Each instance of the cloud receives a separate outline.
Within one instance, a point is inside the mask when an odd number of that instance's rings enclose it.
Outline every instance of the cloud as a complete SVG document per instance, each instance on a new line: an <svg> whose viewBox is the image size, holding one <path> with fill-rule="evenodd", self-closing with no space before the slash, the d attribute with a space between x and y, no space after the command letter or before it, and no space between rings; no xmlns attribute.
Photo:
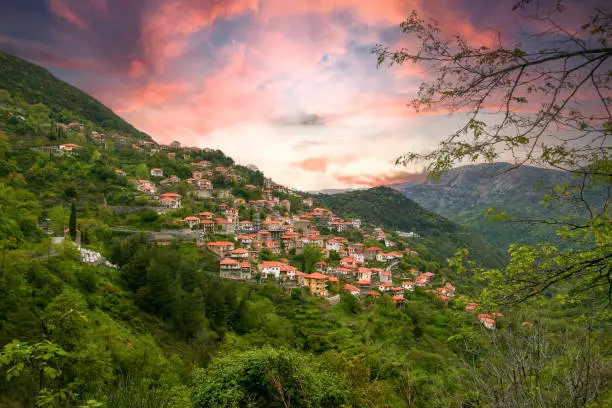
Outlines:
<svg viewBox="0 0 612 408"><path fill-rule="evenodd" d="M371 187L394 184L398 183L415 182L417 183L426 181L427 177L426 173L414 173L397 171L392 173L375 175L349 175L335 174L334 176L336 180L345 185L354 186L367 186Z"/></svg>
<svg viewBox="0 0 612 408"><path fill-rule="evenodd" d="M305 171L317 173L325 173L330 165L343 165L348 163L354 160L354 156L350 155L334 157L314 157L294 162L295 166Z"/></svg>
<svg viewBox="0 0 612 408"><path fill-rule="evenodd" d="M80 29L84 31L87 27L84 21L74 13L68 4L63 0L48 0L49 7L52 12L57 16L71 23Z"/></svg>

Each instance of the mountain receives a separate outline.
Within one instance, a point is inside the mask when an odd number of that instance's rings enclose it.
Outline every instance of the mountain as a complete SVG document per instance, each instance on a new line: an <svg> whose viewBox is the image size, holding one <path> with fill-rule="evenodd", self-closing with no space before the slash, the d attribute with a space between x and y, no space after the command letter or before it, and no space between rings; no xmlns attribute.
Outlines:
<svg viewBox="0 0 612 408"><path fill-rule="evenodd" d="M118 133L129 139L143 139L148 141L152 140L150 136L143 132L138 130L117 115L113 111L91 96L54 76L45 68L27 61L0 51L0 92L5 89L16 104L43 105L49 110L47 120L54 122L87 121L94 123L101 132ZM0 105L7 105L6 94L0 98ZM38 109L36 113L40 114L45 112Z"/></svg>
<svg viewBox="0 0 612 408"><path fill-rule="evenodd" d="M505 254L474 234L469 233L466 229L443 217L422 207L414 201L404 196L399 192L387 187L377 187L372 189L355 191L332 195L317 195L320 202L343 217L357 217L369 223L395 231L412 232L419 234L422 238L414 240L427 248L432 256L442 262L451 257L458 248L468 248L473 259L488 267L498 267L504 264Z"/></svg>
<svg viewBox="0 0 612 408"><path fill-rule="evenodd" d="M309 191L310 194L340 194L353 191L357 191L357 189L349 188L340 188L336 189L324 189L316 191Z"/></svg>
<svg viewBox="0 0 612 408"><path fill-rule="evenodd" d="M552 203L546 207L542 202L543 196L551 191L552 186L556 183L566 184L572 182L571 176L564 172L528 166L523 166L508 172L512 165L508 163L496 163L462 166L448 171L441 176L439 182L410 183L396 184L390 186L429 210L448 218L485 238L499 248L506 248L514 242L532 244L547 241L559 242L556 236L554 227L538 224L490 221L485 216L485 212L492 207L521 219L550 219L570 215L577 216L581 214L579 207L568 203ZM598 202L596 192L589 191L589 200Z"/></svg>

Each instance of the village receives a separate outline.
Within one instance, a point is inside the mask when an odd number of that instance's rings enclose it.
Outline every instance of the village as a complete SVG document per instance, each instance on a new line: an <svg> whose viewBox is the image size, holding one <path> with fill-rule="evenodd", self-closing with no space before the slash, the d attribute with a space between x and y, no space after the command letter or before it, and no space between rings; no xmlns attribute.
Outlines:
<svg viewBox="0 0 612 408"><path fill-rule="evenodd" d="M192 154L210 149L181 146L178 141L164 146L145 140L127 147L150 156L165 155L171 162L180 157L190 163L191 177L183 179L161 167L150 168L148 178L138 178L121 168L114 169L117 177L125 177L134 190L155 205L158 214L172 215L182 209L184 196L176 191L176 186L182 183L189 186L189 198L213 205L214 210L198 212L175 220L177 227L176 231L156 234L151 240L160 245L167 245L178 236L192 240L215 255L218 261L218 273L221 278L242 281L277 283L289 287L306 287L312 295L326 298L332 303L339 298L329 293L347 293L359 298L377 298L387 294L400 309L409 299L409 293L419 289L446 303L455 296L455 288L452 283L436 280L434 272L414 270L401 271L396 267L400 260L419 255L402 241L401 250L391 238L392 234L377 226L364 225L359 218L343 219L328 209L317 205L312 197L264 178L261 187L250 183L232 166L218 166L207 160L190 160ZM302 254L307 247L319 249L320 258L308 274L290 264L289 257ZM78 156L81 146L71 143L35 149L65 156ZM262 199L248 200L234 195L228 185L237 185L258 194ZM488 329L495 329L497 320L503 317L500 313L482 314L477 316L479 322ZM342 233L357 231L364 241L377 241L377 246L369 246L362 242L350 242ZM100 145L106 142L105 135L93 131L90 137L93 143ZM396 232L395 238L420 237L417 233ZM479 305L471 301L464 309L469 312L475 312ZM216 187L211 179L223 180L223 186ZM67 129L79 124L68 124ZM240 217L248 213L251 217Z"/></svg>

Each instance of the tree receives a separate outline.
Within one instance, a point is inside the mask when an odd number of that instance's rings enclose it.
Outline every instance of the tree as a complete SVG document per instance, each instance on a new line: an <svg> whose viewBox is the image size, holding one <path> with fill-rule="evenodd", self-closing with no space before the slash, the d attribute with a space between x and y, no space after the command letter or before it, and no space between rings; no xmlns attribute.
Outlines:
<svg viewBox="0 0 612 408"><path fill-rule="evenodd" d="M417 111L440 109L466 114L464 124L442 140L436 149L428 153L410 152L396 159L397 165L426 161L429 177L436 179L444 171L461 162L493 162L509 154L514 161L512 169L527 164L558 169L575 175L575 182L552 187L545 200L565 200L581 204L584 210L580 217L549 220L510 220L555 225L560 235L571 242L572 249L562 251L551 245L511 248L511 264L506 270L489 276L495 283L490 295L500 302L519 302L542 293L555 284L571 281L575 294L592 293L612 299L612 230L610 216L612 173L612 160L609 140L612 130L610 87L612 62L612 14L606 10L593 8L591 17L580 26L565 28L555 20L565 10L563 1L556 1L554 7L545 11L542 2L522 0L514 5L515 11L536 21L539 32L526 35L524 45L505 46L499 32L494 45L470 44L462 35L446 37L437 23L423 21L415 11L401 25L402 31L419 44L415 49L392 50L380 44L374 49L379 65L413 63L429 72L433 80L422 83L410 105ZM598 205L589 199L589 192L597 196Z"/></svg>
<svg viewBox="0 0 612 408"><path fill-rule="evenodd" d="M63 234L65 227L65 220L66 216L64 207L62 205L58 205L53 207L48 211L47 216L50 221L50 227L54 234L58 236Z"/></svg>
<svg viewBox="0 0 612 408"><path fill-rule="evenodd" d="M74 203L74 201L71 205L71 211L69 221L69 233L72 239L76 239L77 231L77 224L76 207Z"/></svg>
<svg viewBox="0 0 612 408"><path fill-rule="evenodd" d="M148 179L149 175L149 170L146 164L145 163L141 163L136 166L135 171L135 175L140 179Z"/></svg>

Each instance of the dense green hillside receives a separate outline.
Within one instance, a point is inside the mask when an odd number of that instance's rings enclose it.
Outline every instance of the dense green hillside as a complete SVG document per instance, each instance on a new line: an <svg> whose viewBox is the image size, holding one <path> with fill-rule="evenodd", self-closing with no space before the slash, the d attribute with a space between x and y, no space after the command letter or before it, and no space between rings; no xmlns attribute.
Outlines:
<svg viewBox="0 0 612 408"><path fill-rule="evenodd" d="M504 262L505 258L504 253L458 225L439 215L425 209L413 201L403 196L395 190L385 187L379 187L370 189L332 195L322 195L316 196L321 202L344 217L359 217L365 221L397 231L418 233L422 238L413 241L428 248L431 255L439 261L444 261L452 256L458 248L468 248L473 258L488 267L500 267Z"/></svg>
<svg viewBox="0 0 612 408"><path fill-rule="evenodd" d="M398 184L391 186L429 210L446 217L480 235L500 248L508 248L511 243L532 244L547 241L558 242L554 227L541 224L491 221L485 217L485 213L491 206L514 217L525 220L540 220L559 219L563 217L584 215L584 208L577 204L564 201L556 201L545 207L542 201L545 194L550 194L555 183L567 184L573 182L569 174L558 171L526 166L507 172L511 165L507 163L497 163L465 166L450 170L442 175L438 183L434 182ZM596 205L601 202L594 193L587 191L587 199Z"/></svg>
<svg viewBox="0 0 612 408"><path fill-rule="evenodd" d="M49 71L42 67L0 51L0 90L6 90L14 100L24 102L30 105L42 104L50 110L49 120L67 123L74 120L92 122L102 131L113 133L118 133L127 138L151 140L150 136L136 129L94 98L84 92L53 76ZM0 98L0 104L7 103Z"/></svg>
<svg viewBox="0 0 612 408"><path fill-rule="evenodd" d="M610 321L597 317L585 302L568 302L563 292L552 292L519 306L505 308L479 297L486 282L481 271L466 260L446 261L459 248L466 248L483 265L499 266L504 255L466 230L386 187L317 198L341 215L360 217L366 224L346 231L313 231L316 213L304 197L272 183L256 168L239 166L219 150L174 147L169 151L96 140L85 129L59 133L54 121L82 120L88 129L111 130L132 140L142 135L103 109L83 110L78 98L87 97L50 76L46 70L4 55L4 67L23 65L25 74L9 70L11 81L0 78L0 148L0 408L182 408L449 407L520 407L542 401L541 406L608 407L612 400L610 362ZM356 276L339 276L335 283L328 276L327 293L317 297L302 283L263 275L260 261L272 261L310 273L325 258L331 268L341 269L341 251L317 247L320 238L354 251L358 244L382 247L380 242L363 238L377 227L421 234L422 238L395 237L394 260L368 260L367 267L380 268L370 292L353 295L340 289ZM239 220L282 220L285 240L294 226L300 239L313 238L302 249L249 247L238 234L221 234L221 227L230 223L226 209L238 209ZM209 248L207 241L230 241L253 270L253 278L241 282L220 278L221 256ZM214 185L214 196L199 197L193 170L201 169ZM214 213L215 230L187 227L185 220ZM159 197L168 192L182 196L179 207L165 207ZM398 297L405 280L418 280L423 275L427 280ZM485 329L480 313L495 315L495 329ZM58 143L79 142L73 150L58 150ZM383 275L395 289L380 290ZM138 187L149 182L159 190L154 193ZM419 254L404 251L403 239ZM248 200L266 203L264 208L254 208ZM260 245L270 244L254 231ZM513 405L506 404L506 395L512 395Z"/></svg>

